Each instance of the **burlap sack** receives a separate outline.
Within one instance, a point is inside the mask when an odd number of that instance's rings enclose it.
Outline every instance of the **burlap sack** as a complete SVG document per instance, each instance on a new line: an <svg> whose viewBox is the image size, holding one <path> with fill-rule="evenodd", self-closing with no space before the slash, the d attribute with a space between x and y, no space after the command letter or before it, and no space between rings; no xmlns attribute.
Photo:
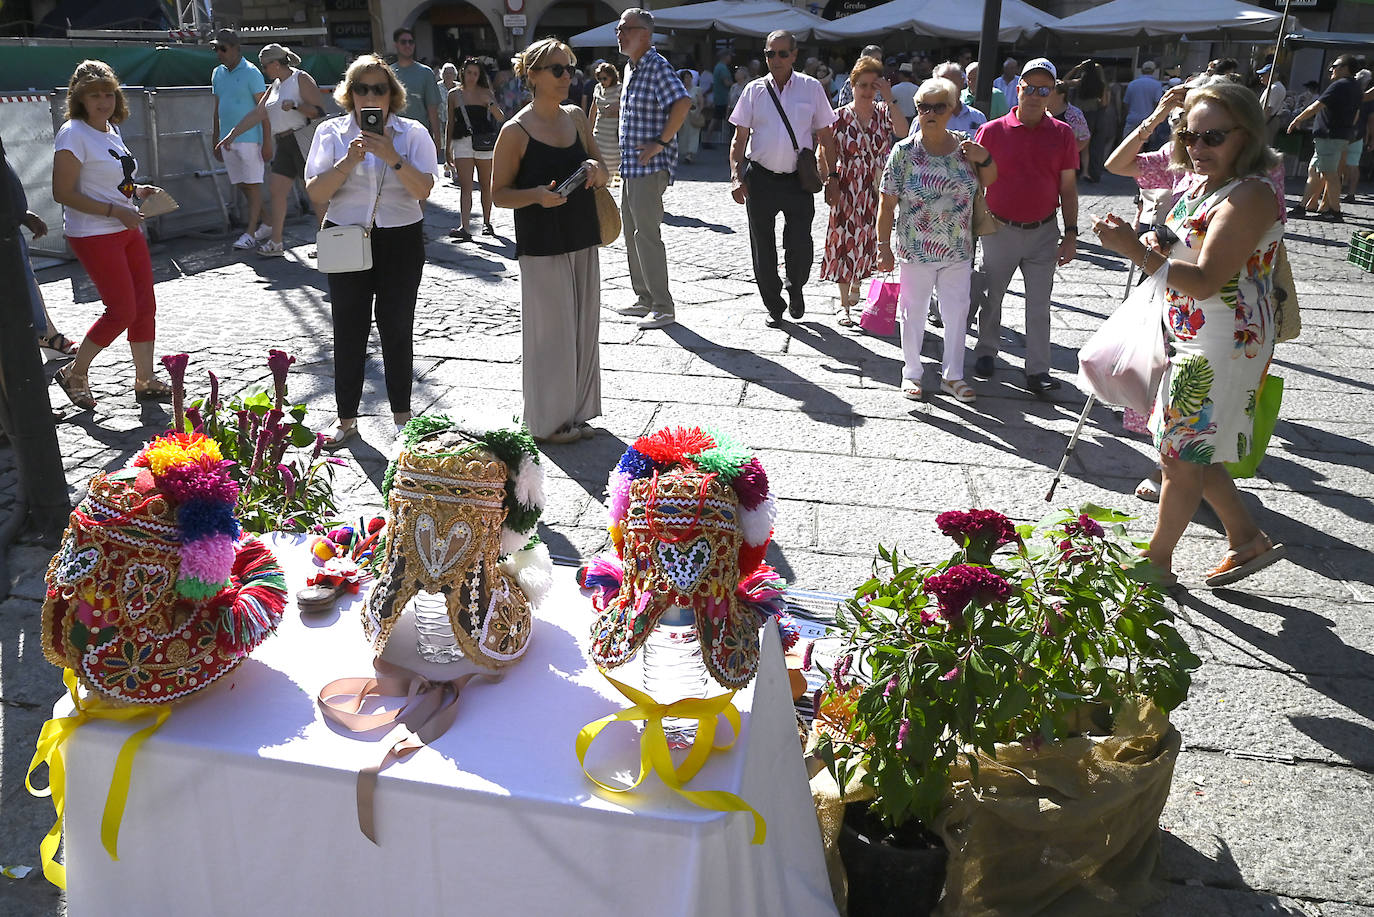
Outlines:
<svg viewBox="0 0 1374 917"><path fill-rule="evenodd" d="M1164 714L1147 701L1143 707L1123 710L1117 717L1113 736L1073 738L1034 749L1018 744L997 746L997 761L979 756L979 789L973 788L965 761L953 770L949 803L930 827L944 839L949 854L945 894L936 913L940 917L1037 917L1103 917L1131 915L1160 896L1151 879L1159 855L1159 817L1167 798L1181 739Z"/></svg>

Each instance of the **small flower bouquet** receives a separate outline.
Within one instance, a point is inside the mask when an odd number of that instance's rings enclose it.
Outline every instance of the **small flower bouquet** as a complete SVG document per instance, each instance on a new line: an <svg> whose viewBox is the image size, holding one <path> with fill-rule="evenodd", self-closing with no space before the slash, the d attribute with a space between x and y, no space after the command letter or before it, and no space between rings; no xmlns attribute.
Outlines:
<svg viewBox="0 0 1374 917"><path fill-rule="evenodd" d="M840 612L843 646L816 707L832 712L829 728L818 732L815 749L842 788L860 786L873 792L872 813L892 828L914 819L929 826L946 801L955 764L978 785L978 757L996 760L1000 743L1022 743L1031 749L1081 733L1110 734L1115 716L1148 700L1165 713L1184 701L1198 660L1178 632L1151 569L1126 537L1123 514L1088 504L1077 511L1061 510L1034 525L1015 526L1002 514L985 510L941 513L936 525L959 546L950 558L933 566L915 565L895 550L879 546L877 575L857 588Z"/></svg>

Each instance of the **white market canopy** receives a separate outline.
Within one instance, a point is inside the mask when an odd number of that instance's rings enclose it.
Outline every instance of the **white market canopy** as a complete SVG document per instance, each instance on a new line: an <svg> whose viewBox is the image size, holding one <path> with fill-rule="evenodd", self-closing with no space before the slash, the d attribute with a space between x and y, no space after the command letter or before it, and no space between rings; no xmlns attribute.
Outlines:
<svg viewBox="0 0 1374 917"><path fill-rule="evenodd" d="M615 30L618 20L575 35L570 39L569 44L573 47L617 47L617 39ZM655 44L666 44L669 39L667 35L655 31L652 39Z"/></svg>
<svg viewBox="0 0 1374 917"><path fill-rule="evenodd" d="M827 23L816 29L816 37L823 40L845 41L878 36L901 30L909 30L918 35L976 41L981 35L983 5L962 0L890 0L882 5ZM1002 42L1014 42L1043 28L1057 28L1061 20L1021 0L1002 0L998 37Z"/></svg>
<svg viewBox="0 0 1374 917"><path fill-rule="evenodd" d="M808 39L815 28L829 24L824 19L780 0L709 0L702 2L653 11L655 30L688 30L703 31L712 29L728 34L762 37L777 29L790 30L800 40ZM613 35L614 23L572 36L570 43L575 46L595 46L599 43L586 40L587 35L595 37L609 26L613 40L604 44L615 44Z"/></svg>
<svg viewBox="0 0 1374 917"><path fill-rule="evenodd" d="M1052 29L1064 36L1091 35L1125 37L1190 36L1224 33L1275 33L1282 18L1282 13L1231 0L1113 0L1062 19Z"/></svg>

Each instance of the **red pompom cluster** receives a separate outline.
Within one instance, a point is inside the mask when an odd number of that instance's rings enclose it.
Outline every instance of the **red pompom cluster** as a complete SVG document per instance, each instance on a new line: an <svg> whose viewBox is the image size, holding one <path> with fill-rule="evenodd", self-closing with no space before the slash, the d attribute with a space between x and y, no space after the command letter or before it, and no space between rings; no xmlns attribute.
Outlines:
<svg viewBox="0 0 1374 917"><path fill-rule="evenodd" d="M961 620L965 609L974 601L984 605L999 602L1005 602L1011 596L1011 587L1003 577L988 569L977 565L961 564L952 567L943 574L927 577L923 586L925 593L938 597L940 615L954 624Z"/></svg>
<svg viewBox="0 0 1374 917"><path fill-rule="evenodd" d="M663 466L681 463L689 456L698 454L716 447L716 441L698 427L685 428L680 426L673 428L666 427L646 436L639 438L633 445L634 450Z"/></svg>

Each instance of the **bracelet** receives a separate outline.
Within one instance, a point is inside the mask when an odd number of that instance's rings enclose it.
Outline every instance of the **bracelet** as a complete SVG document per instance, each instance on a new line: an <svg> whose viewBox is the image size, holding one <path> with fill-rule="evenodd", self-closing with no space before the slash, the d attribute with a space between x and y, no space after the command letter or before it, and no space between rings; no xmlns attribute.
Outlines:
<svg viewBox="0 0 1374 917"><path fill-rule="evenodd" d="M976 168L981 169L985 168L992 164L992 157L989 155L984 161L980 162L974 162L972 163Z"/></svg>

